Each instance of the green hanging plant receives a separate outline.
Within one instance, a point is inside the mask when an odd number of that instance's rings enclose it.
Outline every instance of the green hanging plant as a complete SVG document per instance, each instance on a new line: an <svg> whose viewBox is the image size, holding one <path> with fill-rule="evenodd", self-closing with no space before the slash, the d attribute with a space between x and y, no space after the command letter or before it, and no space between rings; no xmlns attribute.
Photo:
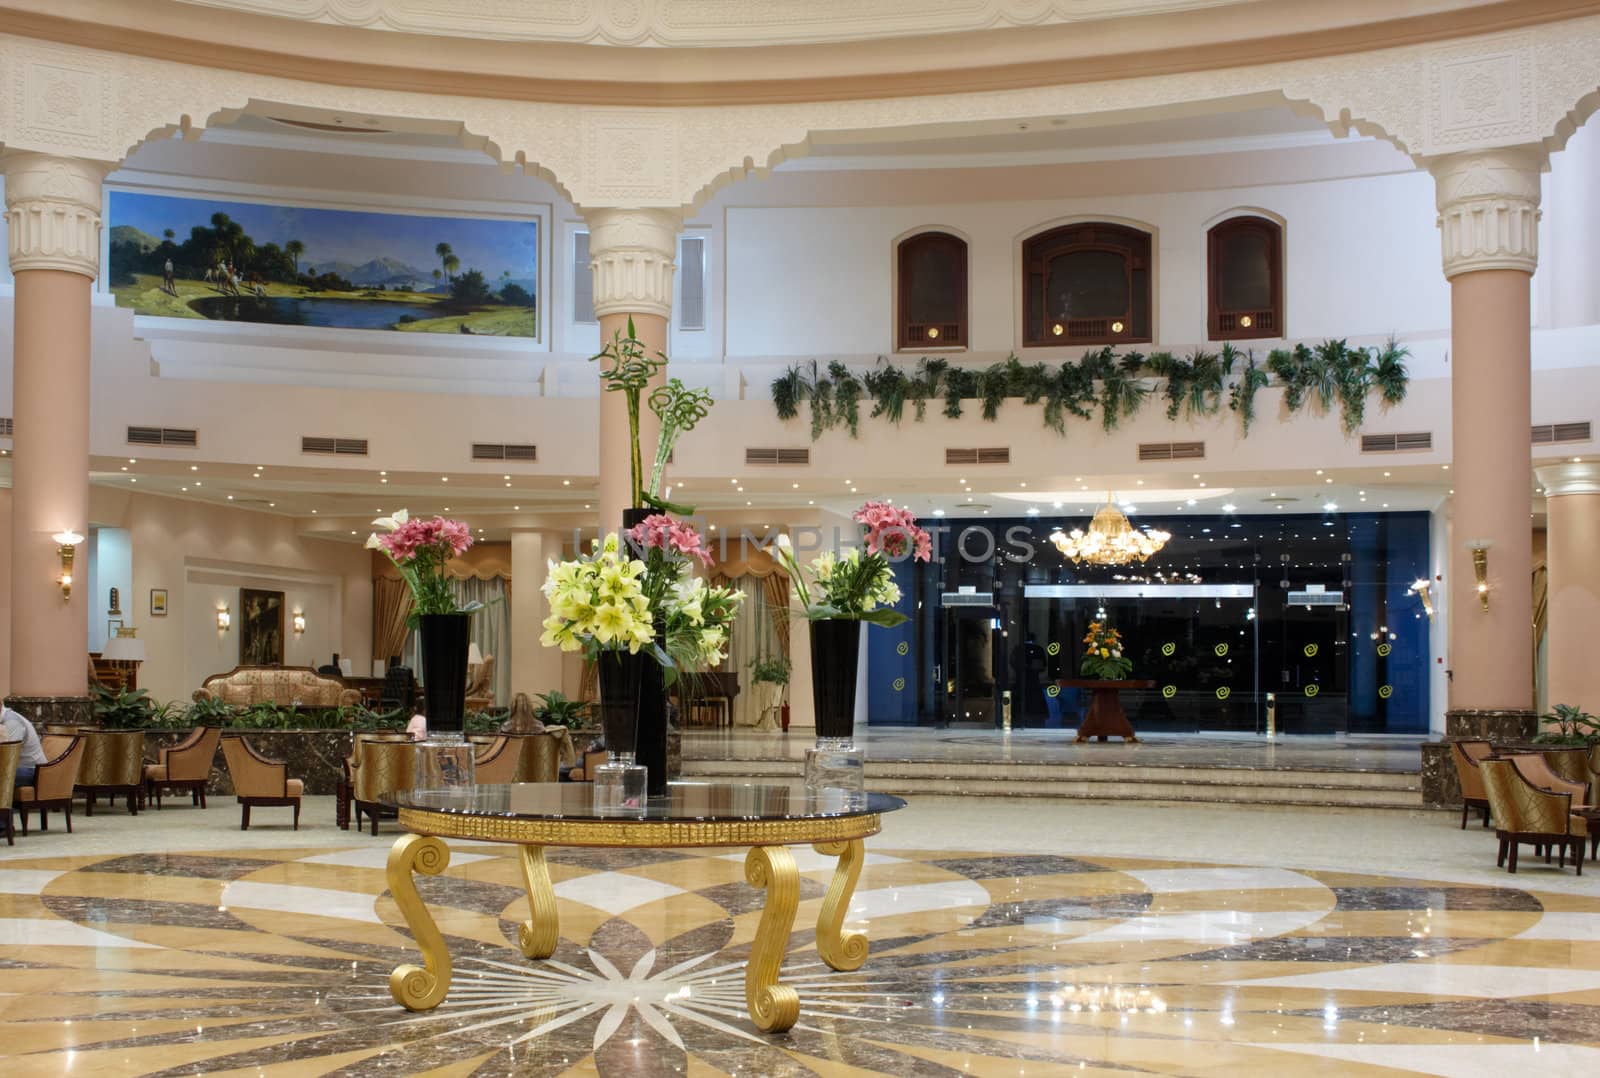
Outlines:
<svg viewBox="0 0 1600 1078"><path fill-rule="evenodd" d="M916 376L911 382L909 390L914 406L916 421L921 422L925 419L927 400L941 395L943 379L949 368L949 360L937 357L923 357L919 362Z"/></svg>
<svg viewBox="0 0 1600 1078"><path fill-rule="evenodd" d="M1374 350L1373 362L1372 383L1379 391L1382 402L1388 407L1401 403L1407 395L1409 377L1405 360L1411 355L1392 335L1383 346Z"/></svg>
<svg viewBox="0 0 1600 1078"><path fill-rule="evenodd" d="M873 399L874 405L869 415L870 418L886 417L897 426L902 420L905 404L910 392L910 382L901 369L889 364L885 357L880 356L876 367L864 375L863 380L866 392Z"/></svg>
<svg viewBox="0 0 1600 1078"><path fill-rule="evenodd" d="M1255 417L1255 397L1257 392L1268 384L1269 378L1267 371L1257 366L1253 351L1249 351L1239 380L1233 383L1230 389L1229 406L1240 417L1243 436L1247 436Z"/></svg>
<svg viewBox="0 0 1600 1078"><path fill-rule="evenodd" d="M806 394L806 385L798 365L793 365L773 381L771 389L773 402L779 419L787 421L797 417L799 405Z"/></svg>
<svg viewBox="0 0 1600 1078"><path fill-rule="evenodd" d="M1011 374L1005 362L999 362L977 373L976 378L976 395L981 402L981 412L984 420L992 422L997 419L1000 406L1011 393ZM1015 357L1011 357L1011 363L1016 363Z"/></svg>
<svg viewBox="0 0 1600 1078"><path fill-rule="evenodd" d="M831 361L828 370L833 389L833 405L830 426L843 422L853 439L859 436L859 401L863 391L862 382L840 361Z"/></svg>

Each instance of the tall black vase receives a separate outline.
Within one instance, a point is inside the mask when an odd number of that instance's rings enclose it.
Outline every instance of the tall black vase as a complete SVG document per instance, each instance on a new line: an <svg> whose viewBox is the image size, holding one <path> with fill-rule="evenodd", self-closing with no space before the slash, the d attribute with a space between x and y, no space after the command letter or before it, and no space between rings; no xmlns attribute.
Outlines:
<svg viewBox="0 0 1600 1078"><path fill-rule="evenodd" d="M816 734L818 738L850 740L853 736L856 696L856 687L862 623L851 618L810 621L811 658Z"/></svg>
<svg viewBox="0 0 1600 1078"><path fill-rule="evenodd" d="M471 614L421 614L419 627L422 677L425 696L427 725L429 737L463 736L471 618Z"/></svg>
<svg viewBox="0 0 1600 1078"><path fill-rule="evenodd" d="M638 763L644 766L648 773L648 791L650 796L664 796L669 779L668 760L668 730L669 724L668 701L662 667L652 660L643 669L640 680L636 754ZM647 517L659 511L652 508L624 510L622 526L625 531L638 525ZM664 626L658 622L656 626L656 643L663 643Z"/></svg>
<svg viewBox="0 0 1600 1078"><path fill-rule="evenodd" d="M659 668L652 657L645 653L631 654L626 651L604 651L597 660L601 719L606 750L614 761L631 762L636 755L642 681L650 667Z"/></svg>

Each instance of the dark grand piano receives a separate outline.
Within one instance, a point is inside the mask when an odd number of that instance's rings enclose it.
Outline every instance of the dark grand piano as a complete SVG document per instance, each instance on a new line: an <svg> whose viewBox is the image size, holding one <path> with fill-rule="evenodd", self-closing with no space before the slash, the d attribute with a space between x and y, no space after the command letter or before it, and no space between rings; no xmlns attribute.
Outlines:
<svg viewBox="0 0 1600 1078"><path fill-rule="evenodd" d="M685 718L685 725L697 725L732 726L732 704L740 689L737 672L703 671L692 674L679 682L679 698ZM708 712L710 713L709 722L702 719Z"/></svg>

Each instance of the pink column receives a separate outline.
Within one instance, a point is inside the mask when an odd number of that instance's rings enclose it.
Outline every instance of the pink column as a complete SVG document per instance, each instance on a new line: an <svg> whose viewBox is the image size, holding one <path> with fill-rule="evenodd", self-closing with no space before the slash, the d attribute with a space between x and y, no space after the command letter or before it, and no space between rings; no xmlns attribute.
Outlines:
<svg viewBox="0 0 1600 1078"><path fill-rule="evenodd" d="M669 210L600 208L584 211L590 230L590 259L594 280L594 302L603 344L619 332L625 336L631 316L636 334L652 356L667 349L679 215ZM629 426L623 394L602 391L599 407L599 523L602 531L619 527L623 510L631 507ZM643 479L648 479L659 426L653 414L641 402L640 433Z"/></svg>
<svg viewBox="0 0 1600 1078"><path fill-rule="evenodd" d="M1600 711L1600 664L1595 657L1595 636L1600 627L1600 491L1600 464L1582 462L1543 466L1536 470L1547 499L1548 635L1548 699L1551 704L1573 704L1590 712Z"/></svg>
<svg viewBox="0 0 1600 1078"><path fill-rule="evenodd" d="M1445 573L1449 590L1450 712L1503 713L1516 730L1531 715L1533 694L1530 489L1530 277L1535 268L1541 156L1530 150L1502 150L1442 157L1431 166L1436 179L1445 272L1452 285L1451 365L1452 370L1453 540ZM1473 549L1486 549L1489 609L1480 601Z"/></svg>
<svg viewBox="0 0 1600 1078"><path fill-rule="evenodd" d="M91 291L98 269L102 164L26 153L7 153L3 159L10 263L15 276L14 341L14 439L11 590L12 635L10 692L39 717L85 717L88 596L85 547L79 547L71 600L63 600L57 544L50 536L65 531L88 532L89 405Z"/></svg>

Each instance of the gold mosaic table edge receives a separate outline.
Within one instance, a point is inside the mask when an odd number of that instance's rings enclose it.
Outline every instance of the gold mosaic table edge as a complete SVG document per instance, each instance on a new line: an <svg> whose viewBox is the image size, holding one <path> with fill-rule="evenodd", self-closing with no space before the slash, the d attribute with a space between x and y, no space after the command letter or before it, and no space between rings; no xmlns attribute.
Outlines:
<svg viewBox="0 0 1600 1078"><path fill-rule="evenodd" d="M565 820L474 816L400 808L397 822L410 832L397 839L387 861L388 887L422 954L424 965L402 964L391 973L391 997L409 1011L429 1011L444 1001L451 983L452 961L445 941L417 891L412 874L439 875L449 866L449 850L444 837L518 844L531 917L517 927L519 946L526 958L549 958L559 939L555 894L544 862L544 847L660 848L751 847L746 859L746 882L766 892L761 917L746 965L746 1002L751 1020L764 1032L779 1033L791 1028L799 1018L798 992L778 979L799 903L799 871L787 846L810 844L818 854L839 858L817 922L817 951L827 965L837 971L857 971L867 958L868 942L864 934L843 932L842 923L864 862L864 839L880 831L879 814L813 819L713 821Z"/></svg>

